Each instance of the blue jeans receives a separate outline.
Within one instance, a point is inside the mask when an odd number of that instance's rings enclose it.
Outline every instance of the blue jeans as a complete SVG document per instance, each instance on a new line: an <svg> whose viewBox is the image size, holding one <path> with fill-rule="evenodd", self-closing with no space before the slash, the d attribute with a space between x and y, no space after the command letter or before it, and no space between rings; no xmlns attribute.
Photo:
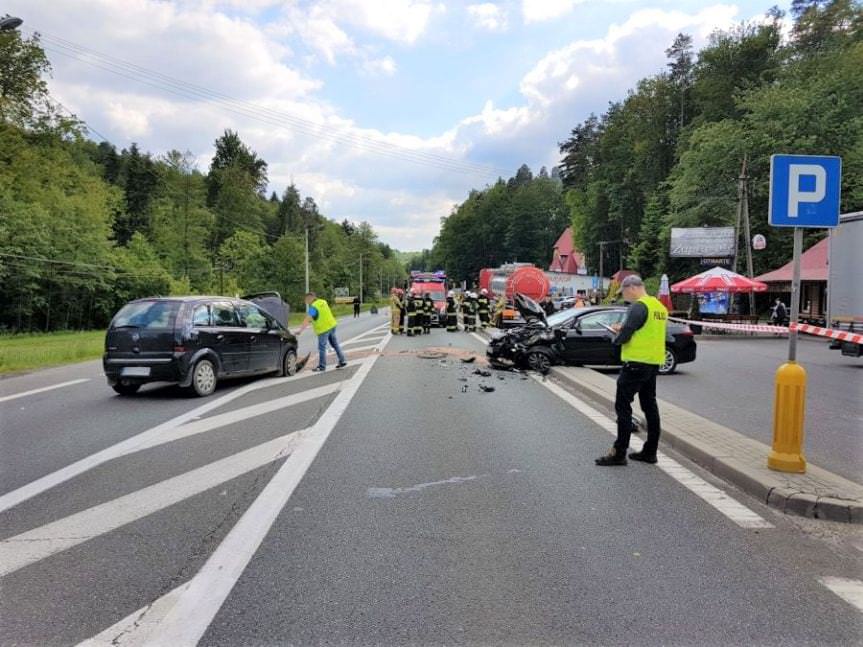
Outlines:
<svg viewBox="0 0 863 647"><path fill-rule="evenodd" d="M336 335L336 326L331 329L319 335L318 336L319 368L326 368L326 349L328 341L336 353L340 364L346 363L344 355L339 345Z"/></svg>

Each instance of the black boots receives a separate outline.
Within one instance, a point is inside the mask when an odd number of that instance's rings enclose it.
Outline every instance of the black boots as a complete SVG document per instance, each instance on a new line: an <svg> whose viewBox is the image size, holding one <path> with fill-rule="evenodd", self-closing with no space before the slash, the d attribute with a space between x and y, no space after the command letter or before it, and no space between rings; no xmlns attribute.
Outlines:
<svg viewBox="0 0 863 647"><path fill-rule="evenodd" d="M622 452L620 453L613 447L607 454L599 458L595 459L595 464L599 466L623 466L627 465L627 461L626 454Z"/></svg>

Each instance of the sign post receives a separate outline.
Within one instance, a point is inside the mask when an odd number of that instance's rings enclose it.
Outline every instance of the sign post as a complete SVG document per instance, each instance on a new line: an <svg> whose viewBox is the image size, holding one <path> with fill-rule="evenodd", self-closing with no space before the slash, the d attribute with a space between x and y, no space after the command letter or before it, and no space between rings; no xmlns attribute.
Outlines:
<svg viewBox="0 0 863 647"><path fill-rule="evenodd" d="M772 448L767 461L768 467L778 471L802 473L806 471L806 461L802 451L805 421L806 370L797 361L797 325L799 316L801 286L800 282L803 228L833 228L839 225L841 174L841 158L824 156L772 155L771 162L769 204L769 225L777 227L793 227L793 268L788 361L779 367L776 372Z"/></svg>

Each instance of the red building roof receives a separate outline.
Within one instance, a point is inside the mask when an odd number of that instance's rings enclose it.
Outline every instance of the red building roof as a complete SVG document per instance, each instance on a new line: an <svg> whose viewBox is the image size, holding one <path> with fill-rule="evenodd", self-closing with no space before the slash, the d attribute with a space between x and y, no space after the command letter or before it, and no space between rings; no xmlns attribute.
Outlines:
<svg viewBox="0 0 863 647"><path fill-rule="evenodd" d="M585 262L583 254L574 248L572 233L572 228L568 227L561 235L554 246L553 257L548 271L574 274L578 273L579 268L585 268Z"/></svg>
<svg viewBox="0 0 863 647"><path fill-rule="evenodd" d="M801 280L808 281L828 281L828 238L824 238L804 252L801 256ZM774 283L791 282L793 271L793 262L789 262L784 266L755 278L759 281L767 283Z"/></svg>

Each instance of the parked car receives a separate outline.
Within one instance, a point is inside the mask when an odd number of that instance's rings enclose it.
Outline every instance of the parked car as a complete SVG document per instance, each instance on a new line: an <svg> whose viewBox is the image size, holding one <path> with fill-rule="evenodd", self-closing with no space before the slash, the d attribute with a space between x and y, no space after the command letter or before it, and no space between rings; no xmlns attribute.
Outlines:
<svg viewBox="0 0 863 647"><path fill-rule="evenodd" d="M554 364L581 365L621 365L620 349L611 343L613 336L607 327L623 322L627 308L623 306L594 306L563 310L547 317L538 303L527 297L517 294L516 303L527 323L523 326L496 335L489 343L487 355L491 364L498 367L520 367L545 372ZM660 374L672 374L680 364L694 361L696 357L696 344L693 333L686 325L668 321L665 362L659 369Z"/></svg>
<svg viewBox="0 0 863 647"><path fill-rule="evenodd" d="M160 297L139 299L129 302L114 316L107 331L103 367L109 385L120 395L134 395L144 383L159 381L174 382L200 396L211 395L222 378L269 373L291 375L297 371L297 340L287 329L287 307L277 293L265 293L241 299L215 296Z"/></svg>

